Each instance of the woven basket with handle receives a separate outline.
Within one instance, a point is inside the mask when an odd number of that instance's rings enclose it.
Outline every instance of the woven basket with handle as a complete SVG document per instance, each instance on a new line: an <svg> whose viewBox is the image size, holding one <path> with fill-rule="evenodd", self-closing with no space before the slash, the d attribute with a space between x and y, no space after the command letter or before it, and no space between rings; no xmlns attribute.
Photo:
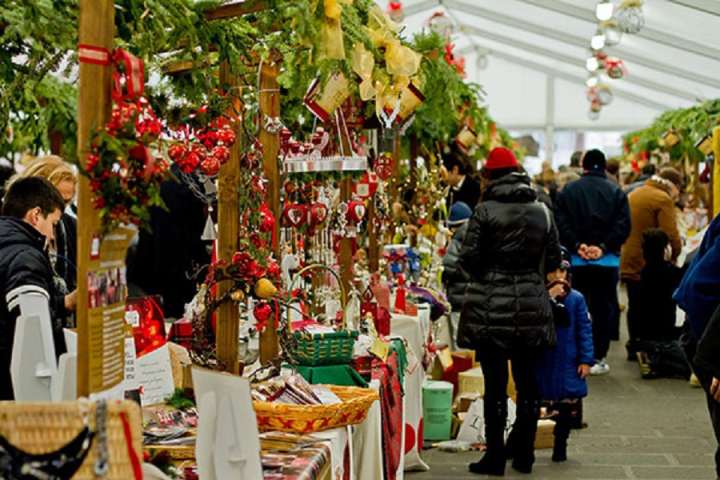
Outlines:
<svg viewBox="0 0 720 480"><path fill-rule="evenodd" d="M290 313L289 308L285 334L291 338L285 345L290 363L299 365L312 366L340 364L346 364L351 363L355 341L358 337L358 332L352 332L344 329L344 319L341 331L330 333L320 333L312 334L305 332L293 332L289 317ZM294 290L296 281L309 271L324 271L330 273L336 280L341 291L342 307L345 308L345 294L342 282L336 272L329 267L319 264L314 264L301 269L294 277L290 292Z"/></svg>
<svg viewBox="0 0 720 480"><path fill-rule="evenodd" d="M28 403L0 402L0 435L4 436L10 444L27 452L35 454L49 453L59 449L76 437L84 427L86 418L90 428L95 432L95 403L79 401L77 402L45 403ZM112 480L131 480L135 478L129 448L133 449L137 458L142 463L142 437L140 408L136 403L128 401L121 402L108 402L106 426L109 470L103 479ZM88 455L79 470L72 478L80 480L94 480L98 478L95 474L95 463L98 453L98 443L96 435ZM125 416L130 429L130 443L126 439L125 429L121 417L122 412Z"/></svg>

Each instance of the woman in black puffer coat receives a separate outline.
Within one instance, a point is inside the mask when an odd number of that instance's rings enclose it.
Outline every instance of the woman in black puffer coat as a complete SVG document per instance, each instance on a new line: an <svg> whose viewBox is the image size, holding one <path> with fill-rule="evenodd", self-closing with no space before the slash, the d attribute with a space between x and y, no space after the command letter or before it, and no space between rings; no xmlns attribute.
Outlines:
<svg viewBox="0 0 720 480"><path fill-rule="evenodd" d="M540 202L528 176L518 172L518 164L512 152L503 148L496 148L489 155L484 173L489 183L470 221L460 257L460 265L471 277L466 293L458 334L458 344L462 347L475 349L483 370L485 384L484 407L487 449L484 459L470 465L470 471L479 474L504 475L505 463L504 432L507 414L508 359L512 361L512 369L517 392L517 418L513 435L513 469L530 474L534 460L534 442L539 412L539 395L534 364L544 348L554 344L555 338L550 300L546 289L544 272L553 271L560 266L561 256L557 230L549 210Z"/></svg>

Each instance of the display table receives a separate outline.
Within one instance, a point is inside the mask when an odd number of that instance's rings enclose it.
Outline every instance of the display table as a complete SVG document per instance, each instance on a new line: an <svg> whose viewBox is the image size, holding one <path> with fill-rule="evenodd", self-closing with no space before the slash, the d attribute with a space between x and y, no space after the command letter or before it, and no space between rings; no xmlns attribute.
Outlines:
<svg viewBox="0 0 720 480"><path fill-rule="evenodd" d="M335 480L332 475L331 448L329 443L320 439L309 436L305 436L276 432L268 432L261 435L261 459L263 467L263 480Z"/></svg>
<svg viewBox="0 0 720 480"><path fill-rule="evenodd" d="M423 443L423 427L422 386L425 379L425 373L422 366L422 360L425 354L425 348L427 336L429 329L429 310L418 309L418 316L413 316L398 314L393 314L391 320L391 336L397 336L405 339L410 350L408 354L408 369L405 380L405 394L404 398L405 406L404 452L405 456L404 460L405 470L410 471L416 470L423 471L429 470L429 466L423 461L420 455Z"/></svg>
<svg viewBox="0 0 720 480"><path fill-rule="evenodd" d="M293 366L293 368L311 384L327 384L343 386L354 386L363 388L367 388L368 385L364 378L355 370L349 365L346 364L342 365L308 366Z"/></svg>

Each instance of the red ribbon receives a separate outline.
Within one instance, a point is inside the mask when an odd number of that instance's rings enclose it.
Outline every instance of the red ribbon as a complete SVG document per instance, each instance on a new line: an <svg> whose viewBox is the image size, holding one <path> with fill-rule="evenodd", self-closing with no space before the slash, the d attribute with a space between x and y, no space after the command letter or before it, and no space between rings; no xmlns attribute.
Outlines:
<svg viewBox="0 0 720 480"><path fill-rule="evenodd" d="M85 44L80 44L78 47L78 54L79 62L106 66L110 64L111 51L103 47L99 47Z"/></svg>
<svg viewBox="0 0 720 480"><path fill-rule="evenodd" d="M113 53L113 61L116 66L113 73L113 80L114 86L112 94L114 100L118 102L125 100L132 100L141 97L144 91L144 62L137 57L122 49L118 48ZM121 63L124 67L124 72L120 72L117 67ZM123 86L123 79L125 84Z"/></svg>
<svg viewBox="0 0 720 480"><path fill-rule="evenodd" d="M124 412L120 412L120 416L122 423L127 449L135 480L141 480L143 477L142 469L138 455L133 446L132 441L132 435L127 414Z"/></svg>

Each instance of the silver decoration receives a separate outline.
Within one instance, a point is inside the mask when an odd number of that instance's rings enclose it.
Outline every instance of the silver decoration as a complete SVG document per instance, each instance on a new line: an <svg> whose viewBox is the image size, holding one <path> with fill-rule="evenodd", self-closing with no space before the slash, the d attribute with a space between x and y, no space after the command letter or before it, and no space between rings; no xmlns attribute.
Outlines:
<svg viewBox="0 0 720 480"><path fill-rule="evenodd" d="M622 32L630 34L636 34L645 26L645 19L641 7L627 7L623 8L621 7L616 14L616 18L619 27Z"/></svg>

